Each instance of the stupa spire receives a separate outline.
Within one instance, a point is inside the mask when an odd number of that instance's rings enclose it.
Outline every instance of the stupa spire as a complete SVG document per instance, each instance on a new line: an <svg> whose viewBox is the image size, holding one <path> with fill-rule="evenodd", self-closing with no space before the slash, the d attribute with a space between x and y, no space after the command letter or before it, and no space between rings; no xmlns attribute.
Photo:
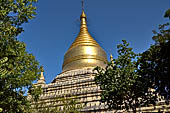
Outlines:
<svg viewBox="0 0 170 113"><path fill-rule="evenodd" d="M113 64L113 56L114 55L110 54L110 60Z"/></svg>
<svg viewBox="0 0 170 113"><path fill-rule="evenodd" d="M107 57L105 52L100 46L92 37L88 31L87 22L87 17L84 10L84 1L82 0L82 12L80 16L81 25L80 26L80 31L77 37L70 47L66 53L65 52L64 58L63 67L62 65L63 72L76 69L89 68L93 68L97 66L104 67L105 67L105 63L107 62Z"/></svg>
<svg viewBox="0 0 170 113"><path fill-rule="evenodd" d="M83 9L80 17L81 24L80 29L80 31L76 39L72 44L69 49L70 49L76 46L81 45L88 45L99 46L99 45L92 37L89 33L88 31L87 22L87 17Z"/></svg>
<svg viewBox="0 0 170 113"><path fill-rule="evenodd" d="M44 76L43 72L44 74L44 70L42 66L40 67L41 73L39 80L38 79L37 84L45 84L45 80Z"/></svg>

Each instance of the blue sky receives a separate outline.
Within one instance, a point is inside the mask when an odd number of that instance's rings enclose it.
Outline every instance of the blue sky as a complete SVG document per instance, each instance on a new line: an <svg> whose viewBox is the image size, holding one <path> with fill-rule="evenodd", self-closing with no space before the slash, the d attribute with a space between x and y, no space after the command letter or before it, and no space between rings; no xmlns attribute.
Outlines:
<svg viewBox="0 0 170 113"><path fill-rule="evenodd" d="M123 39L127 40L136 53L142 52L149 48L149 46L153 43L152 38L153 35L152 30L157 29L159 24L164 23L168 20L163 17L164 13L170 6L170 0L85 0L85 12L87 16L88 22L88 29L92 36L101 46L106 52L109 58L110 53L112 53L114 58L118 57L117 56L117 51L116 47L118 43L119 45ZM67 50L78 34L79 30L81 9L81 0L39 0L37 4L37 13L36 18L32 20L27 24L24 25L25 32L20 35L19 38L22 41L26 43L28 52L33 54L40 63L40 65L44 65L45 74L44 72L45 78L47 83L50 83L62 70L62 66L64 55Z"/></svg>

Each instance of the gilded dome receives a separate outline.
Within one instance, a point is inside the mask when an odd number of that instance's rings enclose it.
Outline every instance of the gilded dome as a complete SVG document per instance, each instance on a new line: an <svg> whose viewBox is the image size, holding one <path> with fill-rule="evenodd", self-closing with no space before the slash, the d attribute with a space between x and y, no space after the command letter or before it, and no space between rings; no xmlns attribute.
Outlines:
<svg viewBox="0 0 170 113"><path fill-rule="evenodd" d="M88 30L86 22L86 16L83 10L82 13L80 17L81 23L80 31L77 37L68 50L65 54L64 56L64 60L62 68L63 72L70 70L86 68L99 66L101 67L105 67L107 61L107 57L105 52L100 46L92 37L89 33Z"/></svg>

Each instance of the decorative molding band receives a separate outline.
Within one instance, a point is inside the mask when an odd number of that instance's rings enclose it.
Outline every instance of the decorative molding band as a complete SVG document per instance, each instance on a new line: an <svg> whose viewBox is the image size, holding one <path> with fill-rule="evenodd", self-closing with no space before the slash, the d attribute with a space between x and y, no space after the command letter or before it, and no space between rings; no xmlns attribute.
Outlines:
<svg viewBox="0 0 170 113"><path fill-rule="evenodd" d="M63 66L61 67L63 67L68 64L68 63L73 62L77 60L84 59L94 59L99 60L105 62L107 62L107 59L104 58L96 55L92 55L87 54L83 55L75 56L64 61Z"/></svg>

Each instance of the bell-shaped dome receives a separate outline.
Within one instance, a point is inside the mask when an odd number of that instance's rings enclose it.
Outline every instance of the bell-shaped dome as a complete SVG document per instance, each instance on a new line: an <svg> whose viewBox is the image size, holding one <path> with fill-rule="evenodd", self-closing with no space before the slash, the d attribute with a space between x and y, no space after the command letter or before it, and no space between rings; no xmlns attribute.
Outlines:
<svg viewBox="0 0 170 113"><path fill-rule="evenodd" d="M86 22L86 16L83 10L82 13L80 17L81 23L80 31L77 37L68 50L65 54L64 56L64 60L62 68L63 72L70 70L86 68L99 66L101 67L105 67L107 61L107 57L105 52L99 45L91 36L88 31L87 25Z"/></svg>

